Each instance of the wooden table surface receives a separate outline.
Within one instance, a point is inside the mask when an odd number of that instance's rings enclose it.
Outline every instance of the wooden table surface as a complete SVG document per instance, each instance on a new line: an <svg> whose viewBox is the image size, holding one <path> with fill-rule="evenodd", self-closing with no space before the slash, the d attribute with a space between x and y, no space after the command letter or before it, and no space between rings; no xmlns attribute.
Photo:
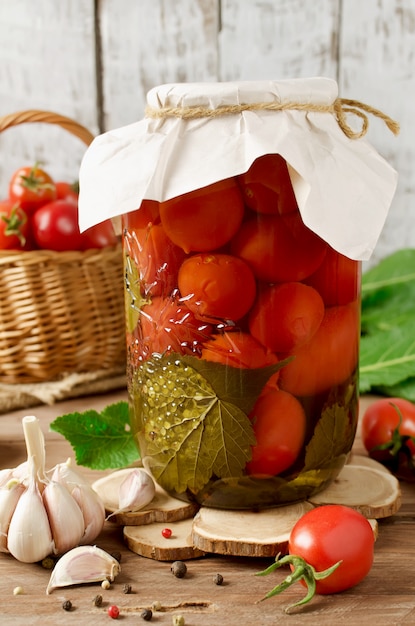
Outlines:
<svg viewBox="0 0 415 626"><path fill-rule="evenodd" d="M119 605L121 624L146 624L140 616L142 610L158 600L164 609L154 613L151 623L161 626L173 624L173 614L183 614L186 626L243 626L251 624L258 626L280 623L323 626L344 623L349 625L392 626L415 623L415 485L402 483L402 506L397 514L380 522L373 567L367 578L354 588L337 595L317 596L306 606L287 616L282 608L302 597L305 589L297 584L280 595L261 603L256 603L266 592L284 578L288 571L282 569L265 578L253 576L271 563L272 559L253 559L212 555L188 561L188 574L182 580L171 575L170 562L159 562L136 555L124 546L120 529L108 522L96 544L110 552L120 551L122 571L109 590L102 590L99 584L85 585L54 590L48 597L45 592L50 572L36 564L23 564L0 552L0 623L8 625L39 624L46 626L103 624L108 622L107 608L111 604ZM125 392L119 391L110 394L61 402L55 405L17 411L0 416L0 468L13 467L26 459L21 422L22 416L33 413L40 419L45 436L47 466L51 467L72 455L72 448L58 433L48 432L48 424L58 416L73 411L83 411L89 408L100 410L107 405L126 398ZM93 606L93 599L98 592L104 597L102 608ZM214 585L213 577L217 572L224 576L224 585ZM84 469L84 473L93 481L103 474ZM358 433L354 448L357 453L364 453ZM62 602L71 599L73 611L63 611ZM123 583L132 584L132 594L123 594ZM361 413L373 399L364 397L361 401ZM13 595L13 588L22 586L25 594Z"/></svg>

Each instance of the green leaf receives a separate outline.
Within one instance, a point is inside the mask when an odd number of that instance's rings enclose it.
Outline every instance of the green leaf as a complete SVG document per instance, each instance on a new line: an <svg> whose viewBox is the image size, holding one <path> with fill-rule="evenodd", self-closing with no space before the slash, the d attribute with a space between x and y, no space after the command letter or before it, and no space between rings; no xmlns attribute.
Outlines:
<svg viewBox="0 0 415 626"><path fill-rule="evenodd" d="M82 413L75 412L58 417L50 425L51 430L62 434L72 446L75 452L75 457L78 464L89 468L101 470L109 468L120 468L130 464L140 457L130 429L129 412L128 402L120 402L107 407L100 413L92 409Z"/></svg>
<svg viewBox="0 0 415 626"><path fill-rule="evenodd" d="M364 297L368 294L390 287L394 287L408 283L415 284L415 249L401 249L382 260L379 264L364 273L362 279L362 293Z"/></svg>
<svg viewBox="0 0 415 626"><path fill-rule="evenodd" d="M224 478L241 476L247 462L251 457L251 446L256 444L252 425L246 414L238 404L250 408L254 398L244 398L241 376L245 377L247 373L237 368L225 368L216 364L204 364L198 359L190 357L180 358L175 354L151 359L143 363L133 382L136 416L141 422L142 434L146 441L146 453L155 479L167 490L182 493L188 489L195 493L201 490L213 476ZM259 386L258 393L273 371L267 368L266 373L250 370L250 374ZM207 376L202 376L198 369Z"/></svg>
<svg viewBox="0 0 415 626"><path fill-rule="evenodd" d="M357 401L355 412L352 407L354 403L350 401L357 392L355 385L350 385L346 392L347 397L338 402L335 398L330 398L323 409L321 417L316 426L313 434L306 448L304 467L299 476L300 480L303 473L323 469L331 469L337 466L341 467L344 461L344 450L351 449L354 439L357 421Z"/></svg>
<svg viewBox="0 0 415 626"><path fill-rule="evenodd" d="M362 393L373 391L394 395L409 394L414 398L414 392L411 384L404 382L415 378L415 321L414 317L415 299L415 249L401 249L380 262L377 266L364 273L362 283L362 333L360 345L359 371L360 375L360 389Z"/></svg>
<svg viewBox="0 0 415 626"><path fill-rule="evenodd" d="M403 398L415 403L415 377L411 377L392 386L380 386L374 389L379 393L390 397L398 397Z"/></svg>
<svg viewBox="0 0 415 626"><path fill-rule="evenodd" d="M399 326L393 327L389 330L372 335L362 336L360 344L360 359L359 363L360 389L362 393L370 391L372 387L386 386L393 386L415 375L415 318Z"/></svg>

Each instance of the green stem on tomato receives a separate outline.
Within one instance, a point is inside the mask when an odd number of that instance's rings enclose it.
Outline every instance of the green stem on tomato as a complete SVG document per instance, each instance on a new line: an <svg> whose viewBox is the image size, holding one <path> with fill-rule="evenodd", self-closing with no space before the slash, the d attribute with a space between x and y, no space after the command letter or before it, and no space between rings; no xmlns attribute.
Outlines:
<svg viewBox="0 0 415 626"><path fill-rule="evenodd" d="M307 594L300 600L295 603L288 606L285 610L286 612L295 607L308 603L314 596L316 592L316 581L329 577L343 561L339 561L332 566L318 573L314 567L307 563L303 558L296 555L287 555L281 558L279 553L273 564L263 571L256 574L258 576L263 576L267 575L283 565L287 564L292 565L293 569L292 573L287 576L284 580L265 595L259 602L260 602L280 593L297 581L304 580L307 588Z"/></svg>

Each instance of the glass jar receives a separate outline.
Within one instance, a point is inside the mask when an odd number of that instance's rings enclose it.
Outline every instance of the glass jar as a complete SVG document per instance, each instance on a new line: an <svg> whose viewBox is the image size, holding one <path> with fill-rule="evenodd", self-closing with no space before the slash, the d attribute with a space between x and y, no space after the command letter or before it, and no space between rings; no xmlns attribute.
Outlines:
<svg viewBox="0 0 415 626"><path fill-rule="evenodd" d="M145 466L168 492L204 505L234 509L268 507L303 499L322 489L339 474L354 441L358 410L358 366L361 260L369 259L383 226L396 186L397 174L366 141L360 141L367 129L367 111L382 118L395 133L397 124L375 109L351 100L339 99L336 81L321 78L280 81L163 85L148 92L146 115L140 122L98 136L88 149L80 168L80 229L115 216L122 216L128 353L127 375L132 427ZM350 116L363 124L356 132L349 124Z"/></svg>
<svg viewBox="0 0 415 626"><path fill-rule="evenodd" d="M286 161L278 154L266 154L255 160L248 171L163 202L144 200L139 208L123 217L127 313L128 384L131 406L131 421L144 464L163 487L171 493L210 506L236 509L273 506L302 499L324 488L342 469L354 441L358 412L358 363L360 296L360 262L340 254L304 225L298 208Z"/></svg>

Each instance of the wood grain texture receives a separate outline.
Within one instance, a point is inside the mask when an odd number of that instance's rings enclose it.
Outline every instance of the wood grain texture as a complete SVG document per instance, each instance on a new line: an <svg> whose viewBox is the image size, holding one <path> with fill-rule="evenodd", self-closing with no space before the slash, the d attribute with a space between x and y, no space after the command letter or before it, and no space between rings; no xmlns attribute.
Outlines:
<svg viewBox="0 0 415 626"><path fill-rule="evenodd" d="M0 0L0 115L27 108L46 108L75 118L94 133L131 123L142 118L147 90L161 83L172 82L260 79L277 79L323 75L337 79L341 96L361 100L384 111L402 124L400 137L393 136L379 121L371 120L367 138L400 173L399 185L385 227L369 264L373 264L397 248L415 245L415 126L412 122L412 111L415 94L415 67L412 59L415 46L415 6L413 0L316 0L310 3L299 0L102 0L62 0L58 2L22 0ZM55 177L76 179L84 148L75 139L63 137L57 128L22 128L0 134L0 192L5 196L10 173L21 164L39 159L47 165Z"/></svg>
<svg viewBox="0 0 415 626"><path fill-rule="evenodd" d="M187 626L238 626L252 624L263 626L292 623L304 626L330 626L341 623L363 626L394 626L413 623L415 619L413 568L415 557L415 484L402 484L402 507L394 517L379 521L378 536L375 546L375 560L369 575L356 587L333 596L316 596L311 603L289 617L282 609L303 597L304 589L296 584L280 595L263 602L257 602L287 575L288 570L284 568L267 577L254 576L273 562L271 558L234 557L211 555L188 561L186 578L178 579L170 571L171 563L138 556L124 545L120 530L108 522L96 545L110 552L121 551L121 572L109 590L104 591L97 583L54 590L48 597L45 592L50 572L35 564L22 564L5 554L0 554L0 623L10 626L85 626L108 623L107 609L110 604L117 604L121 609L120 623L127 625L141 623L140 612L156 601L162 602L161 611L155 612L151 623L162 626L172 624L172 614L184 614ZM41 422L45 435L48 466L66 459L71 452L69 444L57 433L48 431L48 424L58 416L76 410L99 409L125 398L125 391L67 401L51 406L43 406L33 410ZM27 413L19 410L0 417L0 468L13 467L25 459L20 419ZM359 434L353 447L356 455L364 453ZM100 608L93 606L93 599L100 592L105 600ZM215 573L223 574L224 584L220 586L213 584ZM69 612L62 610L62 602L70 599L74 608ZM83 470L91 482L103 473ZM373 398L363 397L360 409L361 415ZM13 596L13 589L20 584L24 589L24 595ZM123 594L124 583L132 584L132 594Z"/></svg>

